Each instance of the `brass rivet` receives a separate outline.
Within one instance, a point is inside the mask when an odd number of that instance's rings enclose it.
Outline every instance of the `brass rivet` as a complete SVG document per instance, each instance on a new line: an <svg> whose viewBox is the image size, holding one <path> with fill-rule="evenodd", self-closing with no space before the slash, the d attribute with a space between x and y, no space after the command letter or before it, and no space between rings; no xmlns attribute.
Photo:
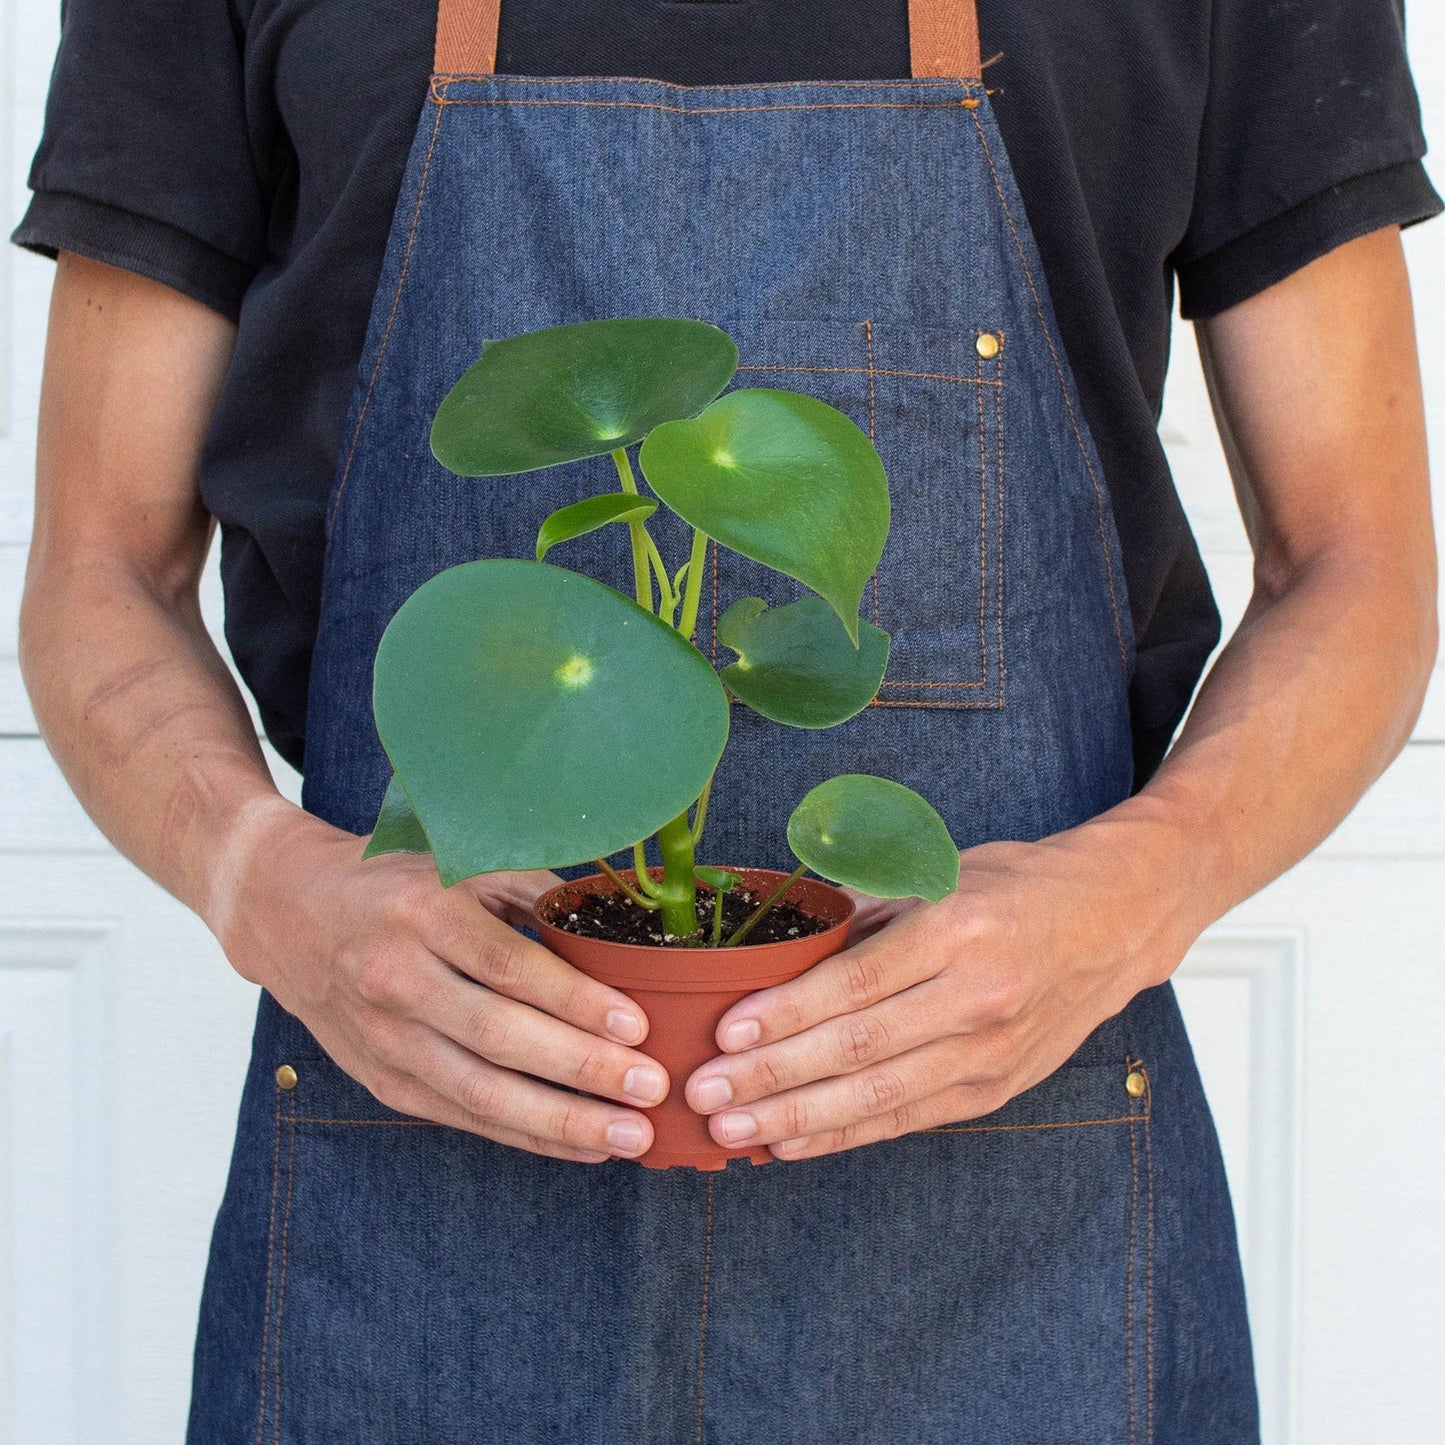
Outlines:
<svg viewBox="0 0 1445 1445"><path fill-rule="evenodd" d="M984 332L978 335L976 342L976 349L979 356L986 360L992 360L998 355L1001 349L1001 340L996 334Z"/></svg>
<svg viewBox="0 0 1445 1445"><path fill-rule="evenodd" d="M1146 1092L1147 1084L1145 1075L1141 1071L1133 1070L1128 1073L1125 1082L1126 1090L1131 1097L1140 1097Z"/></svg>
<svg viewBox="0 0 1445 1445"><path fill-rule="evenodd" d="M281 1089L289 1091L295 1088L298 1082L298 1075L295 1069L289 1064L282 1064L276 1071L276 1083Z"/></svg>

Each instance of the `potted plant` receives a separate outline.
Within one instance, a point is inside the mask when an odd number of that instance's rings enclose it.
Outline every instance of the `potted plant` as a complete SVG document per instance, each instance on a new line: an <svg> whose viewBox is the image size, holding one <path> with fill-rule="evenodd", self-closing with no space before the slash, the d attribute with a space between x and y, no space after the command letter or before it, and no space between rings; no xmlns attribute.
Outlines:
<svg viewBox="0 0 1445 1445"><path fill-rule="evenodd" d="M668 1069L674 1088L653 1113L656 1141L641 1163L716 1168L735 1155L766 1163L769 1151L722 1148L682 1097L686 1075L718 1052L712 1035L723 1012L747 993L788 980L845 945L854 903L839 885L878 897L941 898L958 885L959 855L940 816L918 793L884 778L849 773L813 787L791 813L786 839L799 864L791 873L746 867L747 858L699 862L712 786L736 703L786 727L821 729L841 724L871 703L886 672L889 636L859 616L863 591L881 556L890 523L886 473L872 441L844 414L807 394L771 389L725 390L739 365L737 347L723 330L699 321L663 318L584 321L489 343L440 404L430 429L433 455L462 477L509 476L611 454L619 488L555 510L540 525L533 559L493 558L453 566L420 585L394 615L376 651L374 682L375 723L394 770L366 853L431 852L444 886L483 872L596 865L598 873L555 887L535 905L541 940L586 973L633 996L649 1017L648 1051ZM693 642L709 540L799 582L807 592L782 606L742 596L716 620L717 637L736 657L719 671ZM607 527L628 529L635 598L545 559L568 542ZM687 557L665 558L648 525L662 507L692 530ZM628 450L635 447L648 494L639 487ZM654 839L661 866L647 864L647 844ZM608 861L630 851L630 869Z"/></svg>

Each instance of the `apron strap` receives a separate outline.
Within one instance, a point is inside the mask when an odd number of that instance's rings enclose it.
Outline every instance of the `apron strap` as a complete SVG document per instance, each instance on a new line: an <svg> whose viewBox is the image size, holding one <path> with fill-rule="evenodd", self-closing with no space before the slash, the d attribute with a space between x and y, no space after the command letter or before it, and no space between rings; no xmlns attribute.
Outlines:
<svg viewBox="0 0 1445 1445"><path fill-rule="evenodd" d="M913 77L976 79L981 76L981 56L975 0L909 0L910 45ZM495 68L501 0L439 0L434 69L437 74L491 74Z"/></svg>

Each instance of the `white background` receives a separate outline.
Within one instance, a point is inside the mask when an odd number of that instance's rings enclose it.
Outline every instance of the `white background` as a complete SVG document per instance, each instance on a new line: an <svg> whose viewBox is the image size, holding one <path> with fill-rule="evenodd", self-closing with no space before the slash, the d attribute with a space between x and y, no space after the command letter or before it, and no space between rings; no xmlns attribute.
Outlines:
<svg viewBox="0 0 1445 1445"><path fill-rule="evenodd" d="M8 246L0 250L0 1445L159 1445L182 1439L194 1323L208 1237L225 1174L256 995L226 965L204 928L111 851L70 798L39 739L19 681L12 642L31 513L32 443L50 265ZM1444 1273L1438 1213L1445 1174L1439 1131L1445 979L1437 940L1445 908L1445 685L1438 681L1412 745L1339 831L1314 857L1208 932L1177 978L1222 1135L1241 1229L1269 1445L1426 1445L1437 1440ZM1165 436L1229 626L1247 599L1250 563L1186 328L1180 327L1164 425ZM6 0L0 12L0 189L5 231L20 214L55 42L54 0ZM1408 232L1435 456L1445 455L1445 221ZM1411 41L1430 134L1445 135L1445 8L1413 6ZM219 617L213 573L209 615Z"/></svg>

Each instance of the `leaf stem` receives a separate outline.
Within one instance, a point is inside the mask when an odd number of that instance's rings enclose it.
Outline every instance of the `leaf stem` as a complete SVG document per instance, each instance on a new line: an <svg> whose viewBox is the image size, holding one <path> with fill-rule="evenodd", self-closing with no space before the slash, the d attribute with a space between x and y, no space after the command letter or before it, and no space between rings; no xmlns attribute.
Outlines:
<svg viewBox="0 0 1445 1445"><path fill-rule="evenodd" d="M800 864L798 868L778 887L770 897L761 904L754 911L729 937L723 946L730 947L738 945L761 919L779 903L806 871L807 864Z"/></svg>
<svg viewBox="0 0 1445 1445"><path fill-rule="evenodd" d="M652 898L659 897L659 886L652 878L645 857L645 840L633 844L634 869L637 876L637 885L640 891Z"/></svg>
<svg viewBox="0 0 1445 1445"><path fill-rule="evenodd" d="M706 547L709 539L705 533L694 528L694 536L687 568L687 577L682 606L682 616L676 627L687 640L692 640L699 608L702 578L705 568Z"/></svg>
<svg viewBox="0 0 1445 1445"><path fill-rule="evenodd" d="M663 906L658 901L643 896L603 859L599 858L595 861L600 870L613 882L616 887L630 898L636 904L650 911L655 911Z"/></svg>
<svg viewBox="0 0 1445 1445"><path fill-rule="evenodd" d="M709 779L697 801L691 826L692 841L695 851L700 845L706 819L709 801L715 774Z"/></svg>
<svg viewBox="0 0 1445 1445"><path fill-rule="evenodd" d="M650 612L655 612L650 568L646 545L650 539L643 521L629 522L633 560L635 590L637 602ZM622 491L630 495L640 495L625 448L619 448L611 453L620 479Z"/></svg>
<svg viewBox="0 0 1445 1445"><path fill-rule="evenodd" d="M681 814L663 827L657 835L664 865L664 874L658 898L665 932L676 937L694 937L700 932L696 915L696 892L695 855L686 809Z"/></svg>

